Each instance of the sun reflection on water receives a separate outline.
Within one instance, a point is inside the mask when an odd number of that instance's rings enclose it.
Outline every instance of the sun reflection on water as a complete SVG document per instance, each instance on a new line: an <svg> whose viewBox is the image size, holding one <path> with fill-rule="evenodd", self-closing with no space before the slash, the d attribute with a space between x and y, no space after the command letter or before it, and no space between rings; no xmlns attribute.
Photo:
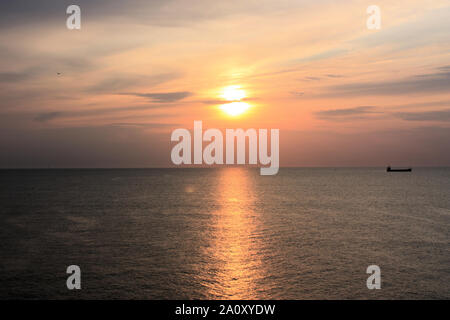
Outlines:
<svg viewBox="0 0 450 320"><path fill-rule="evenodd" d="M261 239L259 229L260 222L259 217L254 211L255 195L253 191L250 171L239 168L228 168L221 171L219 193L217 200L220 208L215 214L213 235L211 240L210 253L215 264L213 278L208 287L211 298L240 299L248 299L257 298L257 283L265 274L261 261Z"/></svg>

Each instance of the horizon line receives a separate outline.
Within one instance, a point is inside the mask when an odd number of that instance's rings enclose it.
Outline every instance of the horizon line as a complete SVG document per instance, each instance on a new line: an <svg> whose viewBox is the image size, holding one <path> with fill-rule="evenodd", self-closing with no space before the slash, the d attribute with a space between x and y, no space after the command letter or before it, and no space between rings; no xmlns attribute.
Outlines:
<svg viewBox="0 0 450 320"><path fill-rule="evenodd" d="M258 169L263 167L255 166L229 165L223 166L193 166L166 166L140 167L0 167L0 170L130 170L163 169L216 169L235 168ZM361 165L359 166L280 166L279 169L286 168L298 168L325 169L329 168L333 169L346 168L385 168L388 166L380 166L382 165L372 166ZM418 166L402 166L401 167L422 168L450 168L450 165L422 165ZM394 166L395 167L399 167L401 166Z"/></svg>

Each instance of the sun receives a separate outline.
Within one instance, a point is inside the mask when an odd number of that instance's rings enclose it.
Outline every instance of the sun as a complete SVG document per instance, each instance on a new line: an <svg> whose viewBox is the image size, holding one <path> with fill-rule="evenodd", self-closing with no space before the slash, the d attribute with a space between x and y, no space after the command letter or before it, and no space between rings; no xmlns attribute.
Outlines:
<svg viewBox="0 0 450 320"><path fill-rule="evenodd" d="M231 116L237 116L245 112L245 111L251 107L248 103L239 101L247 97L246 93L240 86L236 85L232 85L224 88L223 87L221 97L227 101L229 101L229 103L224 104L220 106L220 109L226 113Z"/></svg>
<svg viewBox="0 0 450 320"><path fill-rule="evenodd" d="M239 101L246 97L246 94L244 90L242 90L240 86L234 85L233 86L229 86L224 88L221 95L225 100L230 101Z"/></svg>
<svg viewBox="0 0 450 320"><path fill-rule="evenodd" d="M243 102L232 102L220 106L220 109L232 116L236 116L241 114L245 112L251 106L247 103Z"/></svg>

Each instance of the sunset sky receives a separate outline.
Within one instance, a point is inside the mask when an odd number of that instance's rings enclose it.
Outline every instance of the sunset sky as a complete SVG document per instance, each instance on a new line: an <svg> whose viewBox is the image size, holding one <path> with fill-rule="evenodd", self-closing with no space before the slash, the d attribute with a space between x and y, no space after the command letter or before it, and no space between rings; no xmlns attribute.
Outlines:
<svg viewBox="0 0 450 320"><path fill-rule="evenodd" d="M282 166L450 166L450 1L376 1L232 0L222 1L198 0L118 1L114 0L36 1L13 0L0 2L0 167L148 167L170 166L170 133L177 128L192 128L194 120L202 120L204 128L280 128L280 162ZM239 98L250 107L239 116L228 115L220 106L227 102L224 89L231 86L243 91L246 96ZM71 3L81 6L81 30L68 30L66 9ZM368 30L366 7L374 4L381 8L381 30Z"/></svg>

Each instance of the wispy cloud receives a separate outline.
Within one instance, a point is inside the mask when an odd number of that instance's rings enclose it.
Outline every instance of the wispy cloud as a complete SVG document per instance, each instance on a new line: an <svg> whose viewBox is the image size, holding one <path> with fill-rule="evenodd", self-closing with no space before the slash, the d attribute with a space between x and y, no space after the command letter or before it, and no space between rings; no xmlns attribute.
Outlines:
<svg viewBox="0 0 450 320"><path fill-rule="evenodd" d="M178 92L174 92L152 93L123 93L123 95L129 95L139 97L147 98L152 101L154 102L163 103L167 103L174 102L185 99L193 94L192 92L182 91Z"/></svg>
<svg viewBox="0 0 450 320"><path fill-rule="evenodd" d="M307 76L303 78L302 78L298 80L312 82L325 80L330 79L336 79L341 78L344 76L337 74L324 74L326 75L314 76Z"/></svg>
<svg viewBox="0 0 450 320"><path fill-rule="evenodd" d="M410 121L446 121L444 122L450 121L450 108L445 110L426 111L422 112L400 112L394 113L395 116L403 120Z"/></svg>
<svg viewBox="0 0 450 320"><path fill-rule="evenodd" d="M308 76L309 77L305 77L304 80L309 81L317 81L321 79L320 77Z"/></svg>
<svg viewBox="0 0 450 320"><path fill-rule="evenodd" d="M125 74L121 75L114 75L107 78L103 80L98 83L87 88L86 91L90 93L114 93L125 90L138 85L155 86L177 78L180 76L178 73L163 73L150 76Z"/></svg>
<svg viewBox="0 0 450 320"><path fill-rule="evenodd" d="M377 111L376 107L372 106L358 106L358 107L338 109L320 110L322 111L314 112L316 116L321 119L328 120L342 121L366 117L376 114L380 114L382 112Z"/></svg>
<svg viewBox="0 0 450 320"><path fill-rule="evenodd" d="M302 97L304 96L304 92L300 91L293 91L289 93L291 93L291 95L293 95L295 97L300 98L298 97Z"/></svg>
<svg viewBox="0 0 450 320"><path fill-rule="evenodd" d="M119 127L128 127L147 128L172 128L180 126L180 124L176 123L154 123L156 122L148 123L126 122L119 122L117 123L113 123L109 124L110 126Z"/></svg>
<svg viewBox="0 0 450 320"><path fill-rule="evenodd" d="M20 71L12 72L0 72L0 83L14 83L21 82L36 78L38 76L43 73L43 68L41 67L35 66L37 67L28 68L24 70Z"/></svg>
<svg viewBox="0 0 450 320"><path fill-rule="evenodd" d="M450 25L450 20L448 19L450 12L450 6L438 6L438 8L423 8L422 12L416 14L409 19L405 20L401 23L387 28L382 27L382 29L375 33L368 33L351 41L352 47L357 46L361 46L361 48L375 48L383 50L386 53L400 52L406 50L414 50L421 47L433 46L441 42L445 42L448 37L448 32Z"/></svg>
<svg viewBox="0 0 450 320"><path fill-rule="evenodd" d="M342 96L379 95L399 95L421 93L444 93L449 91L450 87L450 71L440 72L418 75L405 79L389 81L377 82L354 83L350 83L328 87L328 95L335 96L337 95Z"/></svg>
<svg viewBox="0 0 450 320"><path fill-rule="evenodd" d="M438 71L439 70L446 72L450 72L450 65L448 65L444 66L438 67Z"/></svg>
<svg viewBox="0 0 450 320"><path fill-rule="evenodd" d="M450 107L450 100L438 100L436 101L429 101L425 102L411 103L393 106L392 109L403 109L408 108L408 109L412 108L431 107L431 106L436 107Z"/></svg>
<svg viewBox="0 0 450 320"><path fill-rule="evenodd" d="M34 119L35 121L42 122L46 122L65 115L61 112L43 112L45 113L38 114Z"/></svg>
<svg viewBox="0 0 450 320"><path fill-rule="evenodd" d="M158 26L183 26L244 13L257 15L263 13L286 9L301 6L303 1L294 4L289 0L265 0L253 1L231 0L213 6L210 0L193 0L188 2L181 0L154 0L150 1L142 0L129 0L125 1L115 0L77 0L76 4L90 14L91 19L99 19L107 17L120 17L124 20L128 19L136 23ZM59 23L61 15L71 2L52 0L29 1L25 0L17 0L13 1L0 1L0 11L9 13L0 19L0 27L9 28L21 24L35 24L44 22Z"/></svg>
<svg viewBox="0 0 450 320"><path fill-rule="evenodd" d="M344 75L336 74L327 74L326 76L330 78L342 78L343 76Z"/></svg>
<svg viewBox="0 0 450 320"><path fill-rule="evenodd" d="M166 104L153 104L155 105L148 104L150 105L132 106L109 108L100 108L83 110L61 111L55 111L43 112L37 115L34 120L38 122L45 122L53 120L59 118L88 117L103 116L110 114L114 114L126 112L151 110L164 109L171 106ZM161 117L168 116L165 114L159 114L151 115L151 117Z"/></svg>
<svg viewBox="0 0 450 320"><path fill-rule="evenodd" d="M29 75L26 73L21 73L7 72L4 72L0 73L0 82L16 82L24 80L29 78Z"/></svg>
<svg viewBox="0 0 450 320"><path fill-rule="evenodd" d="M297 60L294 62L301 63L310 62L327 59L332 58L343 55L344 55L349 52L348 51L347 49L339 48L335 48L328 50L309 56Z"/></svg>

